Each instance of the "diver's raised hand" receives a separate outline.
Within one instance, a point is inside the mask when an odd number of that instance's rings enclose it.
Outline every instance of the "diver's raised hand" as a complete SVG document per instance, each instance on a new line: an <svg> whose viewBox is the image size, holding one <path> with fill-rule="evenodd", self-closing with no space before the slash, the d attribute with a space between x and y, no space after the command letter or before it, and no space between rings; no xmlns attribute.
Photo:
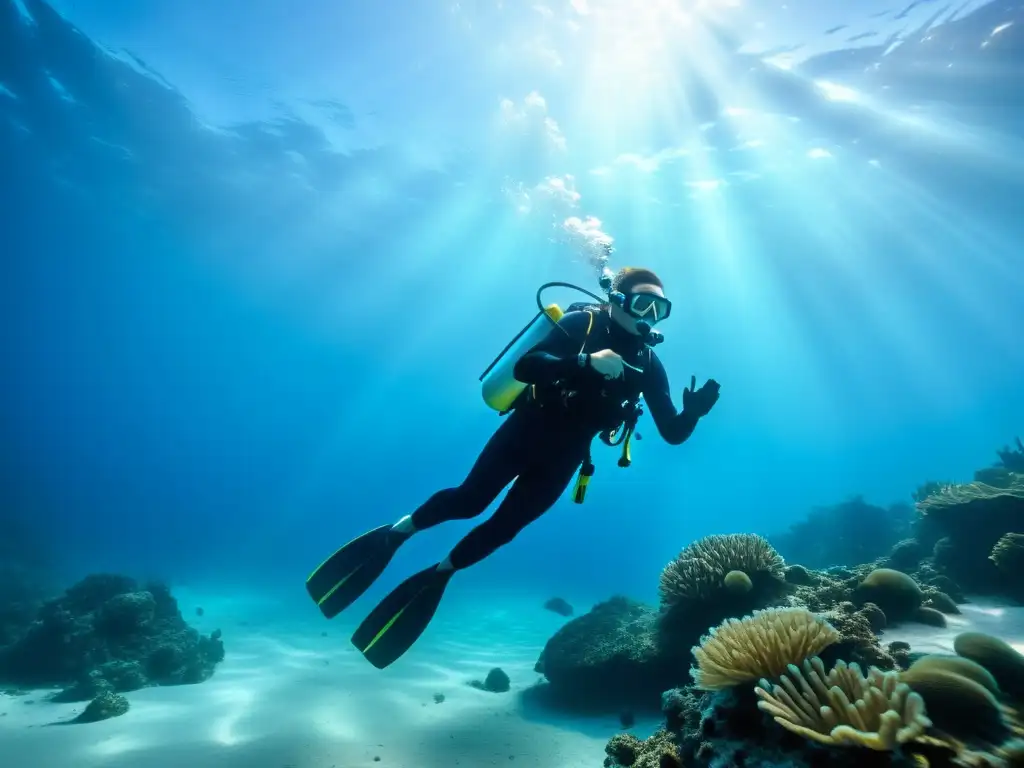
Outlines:
<svg viewBox="0 0 1024 768"><path fill-rule="evenodd" d="M709 379L700 389L696 389L696 377L691 375L691 383L688 388L684 388L683 395L684 412L691 414L697 418L705 416L713 408L719 397L720 384L713 379Z"/></svg>
<svg viewBox="0 0 1024 768"><path fill-rule="evenodd" d="M623 374L623 360L620 355L609 349L604 349L590 355L590 366L596 371L608 379L620 378Z"/></svg>

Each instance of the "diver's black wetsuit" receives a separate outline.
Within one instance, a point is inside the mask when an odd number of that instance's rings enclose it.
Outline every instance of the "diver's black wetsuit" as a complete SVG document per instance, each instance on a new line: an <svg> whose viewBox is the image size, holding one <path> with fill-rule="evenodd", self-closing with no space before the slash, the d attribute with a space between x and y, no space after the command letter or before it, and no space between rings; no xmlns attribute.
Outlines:
<svg viewBox="0 0 1024 768"><path fill-rule="evenodd" d="M466 535L450 553L451 564L458 570L477 563L514 538L526 526L551 508L568 486L587 455L591 441L600 432L617 427L623 420L623 401L635 401L641 392L660 434L670 445L684 442L694 430L697 419L685 413L678 413L673 405L667 375L658 357L638 337L625 331L604 312L595 312L589 334L590 312L568 312L546 338L518 361L513 372L517 380L535 386L536 396L516 408L488 441L462 485L437 492L412 514L412 523L418 531L449 520L471 518L483 513L505 487L515 481L493 515ZM624 366L624 376L609 381L589 366L579 366L579 352L592 353L611 348L628 364L643 369L642 373Z"/></svg>

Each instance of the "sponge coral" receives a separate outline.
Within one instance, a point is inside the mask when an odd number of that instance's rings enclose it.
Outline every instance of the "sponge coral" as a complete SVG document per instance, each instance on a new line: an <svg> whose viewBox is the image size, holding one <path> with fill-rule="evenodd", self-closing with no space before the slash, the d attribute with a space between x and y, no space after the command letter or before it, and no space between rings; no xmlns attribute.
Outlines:
<svg viewBox="0 0 1024 768"><path fill-rule="evenodd" d="M803 608L774 608L756 612L742 619L728 619L701 639L700 646L692 648L697 665L690 673L697 689L710 691L725 689L747 681L779 676L791 665L816 655L841 637L829 623Z"/></svg>
<svg viewBox="0 0 1024 768"><path fill-rule="evenodd" d="M671 562L662 571L659 590L663 606L669 606L684 600L699 600L711 598L724 586L726 576L733 571L741 571L752 579L757 575L767 575L781 583L784 579L784 560L765 538L754 534L728 534L707 536L689 545Z"/></svg>
<svg viewBox="0 0 1024 768"><path fill-rule="evenodd" d="M780 684L773 686L766 680L761 680L755 692L759 698L758 707L774 717L775 721L792 732L826 745L864 747L879 751L891 751L923 734L932 725L925 712L924 700L899 680L897 673L871 669L866 678L857 664L846 665L842 660L826 674L823 663L817 657L804 661L803 669L791 664Z"/></svg>

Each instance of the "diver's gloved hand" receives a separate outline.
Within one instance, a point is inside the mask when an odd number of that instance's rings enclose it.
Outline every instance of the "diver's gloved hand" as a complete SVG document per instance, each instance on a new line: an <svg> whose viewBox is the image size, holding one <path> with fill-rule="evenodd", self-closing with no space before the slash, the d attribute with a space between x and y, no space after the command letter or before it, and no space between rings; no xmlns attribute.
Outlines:
<svg viewBox="0 0 1024 768"><path fill-rule="evenodd" d="M612 379L622 377L624 362L621 356L610 349L604 349L589 355L589 363L591 367L607 379Z"/></svg>
<svg viewBox="0 0 1024 768"><path fill-rule="evenodd" d="M708 414L719 398L720 383L710 378L700 389L696 389L696 377L692 375L690 387L683 389L683 411L699 419Z"/></svg>

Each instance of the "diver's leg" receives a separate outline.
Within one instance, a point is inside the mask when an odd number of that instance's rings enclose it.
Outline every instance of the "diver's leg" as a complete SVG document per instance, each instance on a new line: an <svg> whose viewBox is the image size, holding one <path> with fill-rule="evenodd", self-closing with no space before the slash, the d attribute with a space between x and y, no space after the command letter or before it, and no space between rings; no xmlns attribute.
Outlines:
<svg viewBox="0 0 1024 768"><path fill-rule="evenodd" d="M481 561L502 546L510 542L526 526L537 519L552 507L571 482L582 461L573 450L556 455L547 454L542 461L533 460L515 481L504 499L490 518L473 529L454 547L447 558L437 566L440 571L462 569Z"/></svg>
<svg viewBox="0 0 1024 768"><path fill-rule="evenodd" d="M505 487L516 478L524 465L524 457L530 450L530 444L538 431L533 425L534 420L524 413L512 413L487 442L464 481L459 486L438 491L410 515L403 517L392 529L405 536L450 520L471 518L483 513Z"/></svg>

